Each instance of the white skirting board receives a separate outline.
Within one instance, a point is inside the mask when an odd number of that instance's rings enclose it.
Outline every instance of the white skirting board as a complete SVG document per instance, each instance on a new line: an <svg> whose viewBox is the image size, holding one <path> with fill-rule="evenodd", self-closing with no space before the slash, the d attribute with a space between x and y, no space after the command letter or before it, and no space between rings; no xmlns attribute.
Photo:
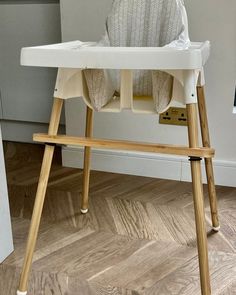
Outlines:
<svg viewBox="0 0 236 295"><path fill-rule="evenodd" d="M94 149L92 153L92 168L93 170L135 175L166 179L185 181L191 181L190 167L189 162L186 158L153 154L134 152L130 152L107 150ZM218 160L214 160L214 167L216 183L218 185L236 187L236 162ZM62 151L63 165L68 167L81 168L83 167L83 148L69 147L64 147ZM204 169L202 169L204 183L206 180ZM201 168L204 168L203 163Z"/></svg>

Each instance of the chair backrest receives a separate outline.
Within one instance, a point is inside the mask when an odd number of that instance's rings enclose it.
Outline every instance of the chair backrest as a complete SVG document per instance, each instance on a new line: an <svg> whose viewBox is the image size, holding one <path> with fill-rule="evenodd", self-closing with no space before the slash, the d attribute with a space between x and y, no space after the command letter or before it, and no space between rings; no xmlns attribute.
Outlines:
<svg viewBox="0 0 236 295"><path fill-rule="evenodd" d="M111 11L107 19L107 31L110 42L110 46L123 46L128 47L132 46L143 47L156 47L163 46L177 39L184 29L182 11L183 4L182 0L114 0Z"/></svg>

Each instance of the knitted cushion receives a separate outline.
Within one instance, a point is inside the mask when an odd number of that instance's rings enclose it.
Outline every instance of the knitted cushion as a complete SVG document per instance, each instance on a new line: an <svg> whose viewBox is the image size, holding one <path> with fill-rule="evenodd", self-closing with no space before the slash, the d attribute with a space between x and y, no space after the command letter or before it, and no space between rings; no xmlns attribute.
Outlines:
<svg viewBox="0 0 236 295"><path fill-rule="evenodd" d="M132 47L162 47L174 41L174 47L178 43L176 40L184 41L179 46L186 46L188 42L187 38L188 34L184 34L184 30L187 29L184 25L184 8L182 0L114 0L111 11L107 19L106 26L106 31L104 36L97 46ZM173 77L161 71L153 71L141 70L139 71L134 71L134 95L138 95L153 96L153 99L157 113L164 111L169 104L172 97ZM97 111L111 100L115 91L119 92L120 84L119 72L115 70L84 70L85 76L87 81L89 93L92 105Z"/></svg>

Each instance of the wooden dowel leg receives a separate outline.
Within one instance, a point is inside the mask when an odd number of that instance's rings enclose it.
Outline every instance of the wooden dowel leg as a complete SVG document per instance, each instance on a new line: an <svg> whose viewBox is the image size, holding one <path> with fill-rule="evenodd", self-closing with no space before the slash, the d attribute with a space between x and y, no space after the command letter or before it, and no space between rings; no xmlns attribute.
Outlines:
<svg viewBox="0 0 236 295"><path fill-rule="evenodd" d="M201 158L195 158L191 157L191 167L193 188L194 208L195 212L195 216L197 239L198 251L201 286L202 295L211 295L210 280L209 268L208 259L208 254L207 237L205 220L204 201L202 180L201 169L201 163L200 165ZM187 107L188 119L189 123L188 125L189 139L189 143L190 147L194 147L198 146L198 135L197 104L188 104Z"/></svg>
<svg viewBox="0 0 236 295"><path fill-rule="evenodd" d="M18 295L27 294L27 289L29 274L31 268L33 256L37 238L41 217L49 176L55 147L51 145L46 145L45 148L44 154L38 186L36 196L33 212L29 233L27 243L26 250L23 267L20 279L19 291L18 289L17 293ZM58 130L63 100L55 97L53 105L49 128L49 134L56 135Z"/></svg>
<svg viewBox="0 0 236 295"><path fill-rule="evenodd" d="M207 178L208 186L208 191L210 204L211 214L212 223L212 227L214 231L219 231L220 229L220 225L218 216L218 212L217 199L215 185L214 179L214 175L212 159L205 159L205 166Z"/></svg>
<svg viewBox="0 0 236 295"><path fill-rule="evenodd" d="M89 190L90 170L91 156L91 147L85 147L84 150L84 162L83 181L82 197L81 212L84 214L88 212L88 208ZM93 110L88 107L87 106L86 123L86 129L85 136L88 137L92 137L93 129Z"/></svg>
<svg viewBox="0 0 236 295"><path fill-rule="evenodd" d="M213 164L212 159L206 159L205 157L205 165L208 187L208 192L210 204L212 223L213 229L217 232L220 228L219 220L218 216L217 199L215 185L214 177ZM207 113L206 107L205 96L204 87L200 86L198 88L197 86L198 100L198 104L200 121L202 138L203 147L211 147L210 140Z"/></svg>

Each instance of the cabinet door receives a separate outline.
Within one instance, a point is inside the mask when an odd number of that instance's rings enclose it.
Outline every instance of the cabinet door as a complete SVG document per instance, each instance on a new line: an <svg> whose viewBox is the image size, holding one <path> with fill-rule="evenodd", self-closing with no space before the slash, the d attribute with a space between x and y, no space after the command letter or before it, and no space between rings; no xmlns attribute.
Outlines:
<svg viewBox="0 0 236 295"><path fill-rule="evenodd" d="M50 3L46 4L0 4L0 84L2 100L3 119L32 122L48 122L56 76L56 69L24 67L20 66L20 52L22 47L33 46L54 43L58 43L61 41L60 24L60 8L58 3Z"/></svg>
<svg viewBox="0 0 236 295"><path fill-rule="evenodd" d="M2 144L1 129L1 125L0 127L0 246L1 244L0 251L0 264L13 250L13 246L12 233L10 217L8 198L5 169Z"/></svg>
<svg viewBox="0 0 236 295"><path fill-rule="evenodd" d="M1 91L1 84L0 86L0 121L3 117L2 104Z"/></svg>

